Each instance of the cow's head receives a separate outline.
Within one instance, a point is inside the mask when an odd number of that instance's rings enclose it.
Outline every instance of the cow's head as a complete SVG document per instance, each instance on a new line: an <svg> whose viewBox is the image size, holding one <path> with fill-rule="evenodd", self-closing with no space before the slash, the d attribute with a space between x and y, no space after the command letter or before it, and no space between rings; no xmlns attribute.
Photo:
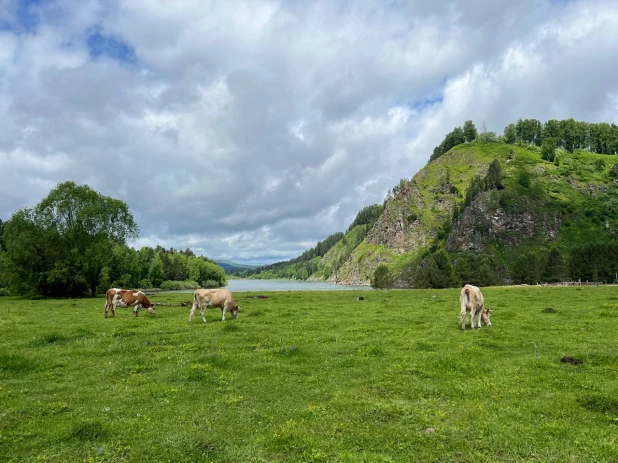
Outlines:
<svg viewBox="0 0 618 463"><path fill-rule="evenodd" d="M491 326L490 316L491 314L491 309L487 308L484 308L481 315L481 319L483 323L487 326Z"/></svg>
<svg viewBox="0 0 618 463"><path fill-rule="evenodd" d="M155 312L155 308L156 304L152 303L150 307L146 307L147 311L148 309L149 314L153 314L154 316Z"/></svg>
<svg viewBox="0 0 618 463"><path fill-rule="evenodd" d="M234 319L236 319L238 315L239 310L240 312L240 307L238 305L234 305L234 306L231 311Z"/></svg>

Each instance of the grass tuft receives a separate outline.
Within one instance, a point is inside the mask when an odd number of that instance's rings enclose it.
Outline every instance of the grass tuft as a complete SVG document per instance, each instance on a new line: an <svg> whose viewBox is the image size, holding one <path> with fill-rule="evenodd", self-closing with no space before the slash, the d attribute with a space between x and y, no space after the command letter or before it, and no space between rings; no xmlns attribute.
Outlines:
<svg viewBox="0 0 618 463"><path fill-rule="evenodd" d="M20 355L6 354L0 354L0 373L25 373L33 371L37 368L37 364L32 360Z"/></svg>
<svg viewBox="0 0 618 463"><path fill-rule="evenodd" d="M618 399L606 395L598 394L583 397L578 399L578 403L583 407L591 411L618 416Z"/></svg>
<svg viewBox="0 0 618 463"><path fill-rule="evenodd" d="M286 357L299 355L300 351L296 346L292 345L293 346L289 346L281 347L279 350L279 355Z"/></svg>
<svg viewBox="0 0 618 463"><path fill-rule="evenodd" d="M75 423L72 429L70 436L73 438L83 441L95 441L100 440L106 438L109 434L105 427L101 422L97 421L90 421L84 422Z"/></svg>

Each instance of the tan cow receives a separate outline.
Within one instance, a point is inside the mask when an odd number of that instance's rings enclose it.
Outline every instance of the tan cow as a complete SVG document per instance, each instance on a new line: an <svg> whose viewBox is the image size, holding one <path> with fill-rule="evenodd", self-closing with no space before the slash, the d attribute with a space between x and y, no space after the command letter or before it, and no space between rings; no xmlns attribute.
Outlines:
<svg viewBox="0 0 618 463"><path fill-rule="evenodd" d="M116 309L118 306L123 307L127 307L134 306L134 314L137 318L139 309L143 307L151 314L155 314L155 304L151 303L142 291L134 290L128 290L116 288L107 289L106 295L105 312L105 318L108 318L108 313L111 309L114 318L116 315Z"/></svg>
<svg viewBox="0 0 618 463"><path fill-rule="evenodd" d="M227 311L231 311L233 318L237 318L238 312L240 308L235 302L231 292L226 289L197 289L194 294L194 302L189 315L189 321L191 322L197 308L200 307L200 314L204 323L206 323L206 319L204 313L206 308L220 307L222 311L222 321L225 321L225 315Z"/></svg>
<svg viewBox="0 0 618 463"><path fill-rule="evenodd" d="M467 312L470 312L470 321L471 329L481 328L481 319L486 326L491 326L490 317L490 309L484 307L484 299L479 287L467 284L462 289L460 295L460 318L462 330L465 330Z"/></svg>

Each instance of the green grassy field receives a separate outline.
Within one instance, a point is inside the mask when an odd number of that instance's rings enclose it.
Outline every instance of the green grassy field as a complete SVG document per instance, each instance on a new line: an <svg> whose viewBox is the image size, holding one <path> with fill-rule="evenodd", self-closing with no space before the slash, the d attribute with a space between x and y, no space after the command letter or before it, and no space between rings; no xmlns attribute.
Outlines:
<svg viewBox="0 0 618 463"><path fill-rule="evenodd" d="M220 322L220 311L207 311L208 323L188 322L189 307L158 307L156 316L133 317L130 309L118 309L117 319L103 319L103 299L32 301L0 297L0 461L193 462L601 462L618 461L618 287L560 287L484 288L486 303L494 309L491 328L461 332L458 322L458 290L292 292L264 293L265 299L250 298L251 293L238 293L235 298L242 309L238 319ZM178 303L192 298L190 294L163 295L153 298L156 302ZM560 363L564 355L583 360L579 365Z"/></svg>

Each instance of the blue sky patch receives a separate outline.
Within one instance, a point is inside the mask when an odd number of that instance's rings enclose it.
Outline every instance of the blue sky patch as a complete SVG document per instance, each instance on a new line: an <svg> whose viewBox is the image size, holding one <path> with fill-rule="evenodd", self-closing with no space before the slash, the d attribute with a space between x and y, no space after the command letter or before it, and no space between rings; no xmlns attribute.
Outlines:
<svg viewBox="0 0 618 463"><path fill-rule="evenodd" d="M424 98L412 101L407 103L408 107L419 112L421 112L428 107L432 106L443 101L443 93L437 93Z"/></svg>
<svg viewBox="0 0 618 463"><path fill-rule="evenodd" d="M115 37L102 34L99 29L95 29L87 36L87 42L90 58L95 59L104 56L114 59L126 62L136 62L136 57L133 48L121 40Z"/></svg>

